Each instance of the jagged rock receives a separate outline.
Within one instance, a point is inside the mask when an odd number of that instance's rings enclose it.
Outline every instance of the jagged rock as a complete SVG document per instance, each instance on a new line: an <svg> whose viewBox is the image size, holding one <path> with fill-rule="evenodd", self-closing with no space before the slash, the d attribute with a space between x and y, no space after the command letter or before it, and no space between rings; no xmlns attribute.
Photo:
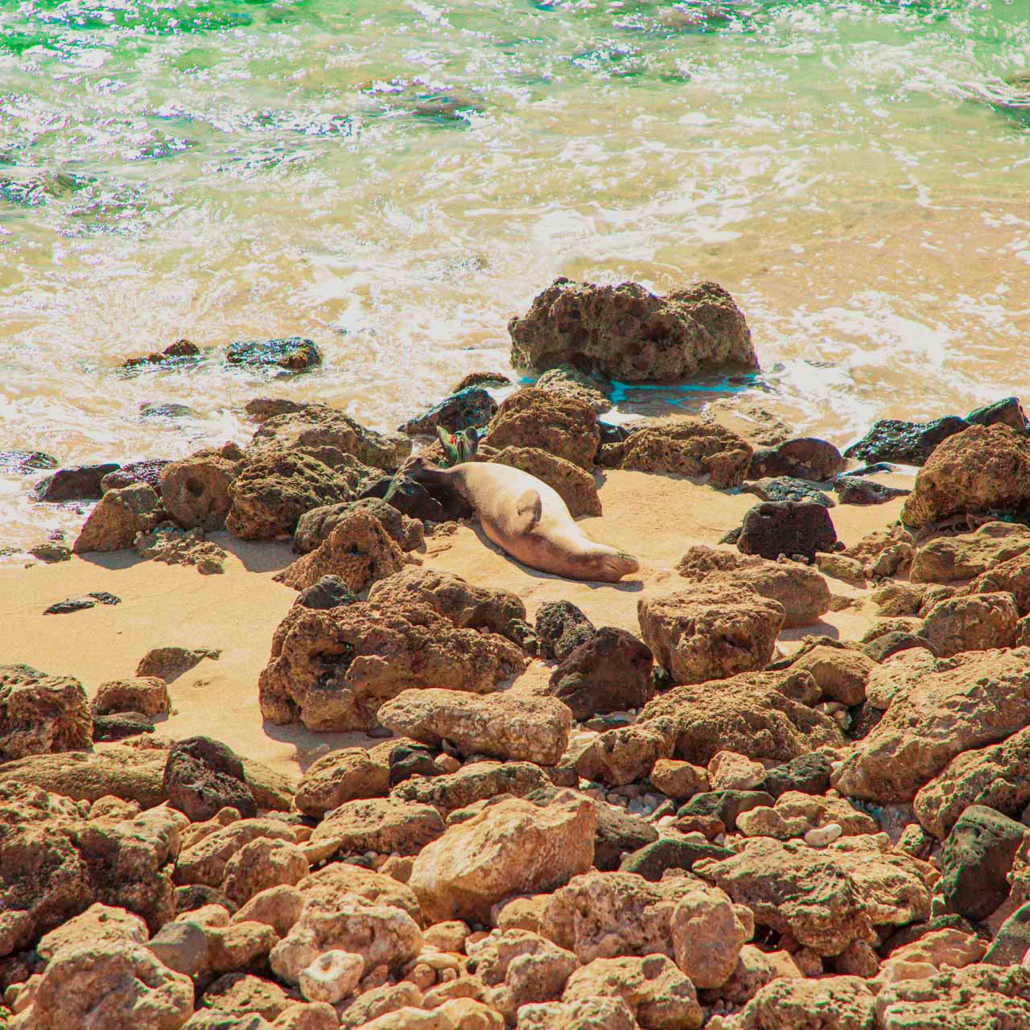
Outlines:
<svg viewBox="0 0 1030 1030"><path fill-rule="evenodd" d="M771 769L755 786L756 790L770 794L773 798L778 798L789 791L794 791L817 795L825 794L830 786L831 765L829 759L817 752L811 752Z"/></svg>
<svg viewBox="0 0 1030 1030"><path fill-rule="evenodd" d="M589 471L592 467L600 442L600 432L594 410L583 401L528 387L516 393L501 404L482 442L484 447L497 449L535 447L546 451Z"/></svg>
<svg viewBox="0 0 1030 1030"><path fill-rule="evenodd" d="M1000 966L1010 966L1020 964L1022 959L1030 949L1030 903L1025 903L1018 908L1002 923L983 957L984 963Z"/></svg>
<svg viewBox="0 0 1030 1030"><path fill-rule="evenodd" d="M539 657L546 659L556 659L560 662L566 658L578 647L589 640L595 634L595 628L585 614L575 605L568 601L547 602L538 608L535 627L539 642Z"/></svg>
<svg viewBox="0 0 1030 1030"><path fill-rule="evenodd" d="M105 715L93 715L93 736L94 742L114 742L138 736L144 733L154 733L155 727L151 718L136 712L125 712Z"/></svg>
<svg viewBox="0 0 1030 1030"><path fill-rule="evenodd" d="M970 423L957 416L948 416L923 424L894 420L878 420L865 437L845 450L846 457L872 462L885 462L921 466L925 464L931 455L943 441L967 429Z"/></svg>
<svg viewBox="0 0 1030 1030"><path fill-rule="evenodd" d="M521 799L499 800L469 820L449 827L445 834L422 849L416 859L408 883L417 896L423 912L432 923L455 918L482 921L489 919L491 907L498 901L516 894L545 892L568 882L572 877L589 869L594 857L593 839L598 819L592 801L577 795L560 795L549 805L543 808Z"/></svg>
<svg viewBox="0 0 1030 1030"><path fill-rule="evenodd" d="M623 785L646 778L657 761L672 756L676 738L674 725L668 720L646 724L640 724L612 729L595 738L579 755L575 764L576 773L589 780L598 780L613 786Z"/></svg>
<svg viewBox="0 0 1030 1030"><path fill-rule="evenodd" d="M892 576L905 574L911 565L915 554L914 539L899 523L882 530L877 530L868 534L857 543L843 552L843 556L855 560L861 565L866 578L879 580Z"/></svg>
<svg viewBox="0 0 1030 1030"><path fill-rule="evenodd" d="M687 684L728 677L740 673L764 669L771 657L776 638L785 621L785 609L780 603L761 597L751 586L723 584L713 586L703 583L697 587L660 598L642 598L638 603L638 617L643 639L660 665L670 673L675 683Z"/></svg>
<svg viewBox="0 0 1030 1030"><path fill-rule="evenodd" d="M151 529L161 517L160 499L155 491L147 484L136 484L121 489L111 490L106 493L90 514L73 546L73 553L84 553L94 551L111 551L131 547L137 534Z"/></svg>
<svg viewBox="0 0 1030 1030"><path fill-rule="evenodd" d="M984 524L973 533L949 537L938 537L921 546L915 553L911 567L911 579L913 583L945 583L977 577L1009 560L1030 552L1030 528L1023 525L995 521Z"/></svg>
<svg viewBox="0 0 1030 1030"><path fill-rule="evenodd" d="M136 670L136 677L158 677L169 682L193 668L204 659L216 660L220 657L221 651L204 648L188 649L176 646L153 648L139 661Z"/></svg>
<svg viewBox="0 0 1030 1030"><path fill-rule="evenodd" d="M497 404L487 391L477 386L471 386L458 391L432 407L423 414L409 420L398 427L398 431L411 435L433 436L439 427L453 434L468 428L482 426L488 423L497 410Z"/></svg>
<svg viewBox="0 0 1030 1030"><path fill-rule="evenodd" d="M739 1030L805 1030L817 1026L830 1030L874 1030L874 1006L876 998L864 980L856 976L833 976L820 979L794 978L778 978L761 988L748 1002L740 1015Z"/></svg>
<svg viewBox="0 0 1030 1030"><path fill-rule="evenodd" d="M633 1016L633 1011L621 997L611 998L593 998L572 1002L533 1003L522 1006L518 1013L518 1030L603 1030L637 1030L638 1026Z"/></svg>
<svg viewBox="0 0 1030 1030"><path fill-rule="evenodd" d="M879 833L879 824L869 816L856 810L848 802L838 798L816 796L791 791L781 794L772 808L754 808L737 816L737 826L747 837L766 836L782 840L804 837L810 830L818 829L832 823L838 826L843 836Z"/></svg>
<svg viewBox="0 0 1030 1030"><path fill-rule="evenodd" d="M740 488L742 492L753 494L763 501L777 502L786 501L815 503L827 508L834 508L837 504L830 496L807 481L784 476L773 478L764 478L746 483Z"/></svg>
<svg viewBox="0 0 1030 1030"><path fill-rule="evenodd" d="M835 721L809 707L819 698L819 689L809 672L750 673L698 685L677 687L650 701L639 714L637 726L645 726L654 721L672 720L676 735L674 756L705 767L719 750L733 750L750 758L789 761L822 746L841 747L844 740Z"/></svg>
<svg viewBox="0 0 1030 1030"><path fill-rule="evenodd" d="M383 873L372 871L347 862L332 862L303 878L299 883L297 889L304 901L315 899L325 908L330 909L347 895L355 895L369 901L399 909L407 913L419 926L423 926L423 916L414 892L406 885ZM241 908L240 917L244 914Z"/></svg>
<svg viewBox="0 0 1030 1030"><path fill-rule="evenodd" d="M882 663L897 653L914 649L920 649L927 650L935 659L938 655L932 644L925 638L912 633L899 630L886 632L863 645L863 652L876 663Z"/></svg>
<svg viewBox="0 0 1030 1030"><path fill-rule="evenodd" d="M226 864L222 888L223 894L236 906L242 906L262 891L282 885L295 886L309 874L309 863L303 851L296 845L287 841L259 838L250 842L234 854Z"/></svg>
<svg viewBox="0 0 1030 1030"><path fill-rule="evenodd" d="M716 423L697 419L673 417L666 419L649 421L644 427L633 431L622 442L606 444L601 448L601 462L605 467L650 472L673 473L695 478L706 478L712 487L722 489L741 485L746 475L752 458L752 446L736 433Z"/></svg>
<svg viewBox="0 0 1030 1030"><path fill-rule="evenodd" d="M244 466L229 485L230 508L225 521L226 529L242 539L270 539L293 532L301 515L320 506L354 499L354 491L348 482L322 462L306 454L285 451L271 453Z"/></svg>
<svg viewBox="0 0 1030 1030"><path fill-rule="evenodd" d="M338 607L358 603L359 598L341 577L334 575L327 575L319 578L314 584L300 591L294 603L303 607L322 610L327 610Z"/></svg>
<svg viewBox="0 0 1030 1030"><path fill-rule="evenodd" d="M389 471L396 470L411 453L411 441L405 434L391 432L380 433L363 426L343 412L324 405L311 404L298 410L268 417L260 426L247 449L248 457L256 457L264 451L284 450L310 454L333 468L355 467L354 462L346 460L351 456L361 464Z"/></svg>
<svg viewBox="0 0 1030 1030"><path fill-rule="evenodd" d="M506 760L525 760L548 766L557 764L565 749L572 723L572 714L564 704L551 698L518 697L504 691L483 698L467 692L437 689L404 690L381 707L378 714L381 723L396 732L437 747L446 739L465 755L481 754Z"/></svg>
<svg viewBox="0 0 1030 1030"><path fill-rule="evenodd" d="M732 857L733 851L693 839L674 837L661 837L626 855L619 864L618 871L637 874L652 882L660 882L666 870L690 870L694 862L704 858L722 859Z"/></svg>
<svg viewBox="0 0 1030 1030"><path fill-rule="evenodd" d="M985 806L1017 819L1030 800L1030 727L1016 733L999 744L964 752L953 759L940 774L920 789L912 803L920 823L932 834L943 841L963 812L972 805Z"/></svg>
<svg viewBox="0 0 1030 1030"><path fill-rule="evenodd" d="M882 720L845 760L834 776L834 786L844 795L874 799L879 803L912 801L918 790L943 771L950 761L963 752L1003 740L1030 724L1030 651L1020 648L1011 650L966 652L946 661L937 661L932 669L914 671L911 683L894 695Z"/></svg>
<svg viewBox="0 0 1030 1030"><path fill-rule="evenodd" d="M769 808L773 802L772 797L759 790L745 790L724 789L695 794L679 810L678 814L716 820L728 829L734 829L740 815L757 808Z"/></svg>
<svg viewBox="0 0 1030 1030"><path fill-rule="evenodd" d="M819 482L830 482L844 470L845 461L835 446L819 438L797 438L785 442L775 447L761 448L755 451L750 466L749 478L757 479L784 476Z"/></svg>
<svg viewBox="0 0 1030 1030"><path fill-rule="evenodd" d="M737 546L743 554L755 554L774 560L782 554L790 557L800 554L812 562L817 551L833 551L838 537L826 507L810 502L765 502L752 508L745 514Z"/></svg>
<svg viewBox="0 0 1030 1030"><path fill-rule="evenodd" d="M380 853L409 855L418 854L423 846L441 835L445 828L439 812L431 806L403 803L392 797L377 799L357 800L344 803L330 813L314 830L310 842L324 850L325 856L362 854L371 850Z"/></svg>
<svg viewBox="0 0 1030 1030"><path fill-rule="evenodd" d="M229 747L208 737L198 736L176 742L168 752L163 778L163 785L171 806L185 813L191 821L198 822L212 818L224 807L235 808L244 819L257 816L257 807L251 790L247 783L242 763Z"/></svg>
<svg viewBox="0 0 1030 1030"><path fill-rule="evenodd" d="M192 359L200 356L201 352L197 346L187 339L181 339L159 352L151 352L144 356L130 357L123 362L121 367L125 369L137 368L141 366L159 364L163 366L176 365L183 363L185 359Z"/></svg>
<svg viewBox="0 0 1030 1030"><path fill-rule="evenodd" d="M680 760L661 759L656 762L651 771L650 778L656 788L671 798L684 800L700 792L707 791L710 786L706 769Z"/></svg>
<svg viewBox="0 0 1030 1030"><path fill-rule="evenodd" d="M397 604L415 603L429 606L448 619L458 628L485 629L495 633L504 634L512 620L524 620L527 616L525 606L521 599L509 591L470 584L461 577L435 569L421 568L406 568L396 574L376 582L369 591L369 602L387 606Z"/></svg>
<svg viewBox="0 0 1030 1030"><path fill-rule="evenodd" d="M23 665L19 666L0 666L0 763L35 755L92 748L92 722L84 687L73 677L49 676Z"/></svg>
<svg viewBox="0 0 1030 1030"><path fill-rule="evenodd" d="M36 500L46 502L60 502L84 500L99 500L102 496L101 480L108 474L118 470L120 465L113 463L73 466L62 468L38 481L33 488L33 495Z"/></svg>
<svg viewBox="0 0 1030 1030"><path fill-rule="evenodd" d="M758 556L747 556L731 551L697 545L688 550L677 566L680 575L694 582L702 582L709 586L719 584L745 584L752 587L759 595L780 603L785 611L785 626L789 628L813 624L831 608L831 596L828 584L820 573L809 567L793 562L784 563L769 561Z"/></svg>
<svg viewBox="0 0 1030 1030"><path fill-rule="evenodd" d="M378 498L365 498L354 501L312 509L301 516L295 529L293 544L294 550L304 554L314 551L330 534L334 528L354 510L367 511L379 521L386 532L403 551L412 551L421 546L424 540L424 528L420 521L406 516L393 506Z"/></svg>
<svg viewBox="0 0 1030 1030"><path fill-rule="evenodd" d="M293 842L294 835L290 827L278 819L266 817L240 819L214 830L180 852L173 879L177 885L200 884L220 888L224 880L226 867L233 855L251 841L261 838L277 839Z"/></svg>
<svg viewBox="0 0 1030 1030"><path fill-rule="evenodd" d="M170 971L144 946L130 941L108 941L83 944L60 951L48 965L37 987L30 1008L16 1018L13 1026L22 1030L80 1030L93 1026L107 1030L180 1030L193 1013L194 989L189 977Z"/></svg>
<svg viewBox="0 0 1030 1030"><path fill-rule="evenodd" d="M803 975L791 955L785 950L767 952L747 943L742 949L732 977L719 988L701 993L703 1002L708 1004L714 1001L728 1002L732 1005L744 1005L764 987L779 978L803 979ZM807 1016L807 1010L803 1010L802 1019Z"/></svg>
<svg viewBox="0 0 1030 1030"><path fill-rule="evenodd" d="M611 398L613 387L610 381L603 376L588 374L568 364L562 364L550 369L538 378L534 384L536 388L579 399L589 404L599 416L611 410L614 406Z"/></svg>
<svg viewBox="0 0 1030 1030"><path fill-rule="evenodd" d="M911 490L893 487L870 480L851 476L841 475L835 481L835 489L841 504L864 506L883 504L911 494Z"/></svg>
<svg viewBox="0 0 1030 1030"><path fill-rule="evenodd" d="M1000 592L1007 592L1013 595L1019 615L1024 617L1030 610L1030 555L1025 554L997 563L981 574L971 583L969 589L971 594L988 594Z"/></svg>
<svg viewBox="0 0 1030 1030"><path fill-rule="evenodd" d="M477 761L463 767L452 774L433 777L414 777L394 786L390 793L394 797L405 802L431 805L446 814L504 794L523 797L548 786L550 782L545 772L537 764L521 761Z"/></svg>
<svg viewBox="0 0 1030 1030"><path fill-rule="evenodd" d="M712 282L698 282L662 297L651 293L633 281L613 286L598 286L560 278L536 297L527 315L511 319L508 329L512 339L512 365L542 371L567 362L586 371L599 373L624 382L679 382L707 371L730 366L755 369L758 363L744 316L725 289Z"/></svg>
<svg viewBox="0 0 1030 1030"><path fill-rule="evenodd" d="M943 600L930 609L923 622L919 633L930 643L942 659L965 652L1007 647L1014 644L1019 613L1012 593L989 593Z"/></svg>
<svg viewBox="0 0 1030 1030"><path fill-rule="evenodd" d="M941 886L948 909L972 920L985 920L1009 896L1010 886L1007 877L1012 868L1015 855L1026 833L1026 827L1021 823L983 805L970 805L959 817L944 843L939 859L942 876Z"/></svg>
<svg viewBox="0 0 1030 1030"><path fill-rule="evenodd" d="M226 516L230 507L229 486L241 466L242 453L233 445L217 450L201 450L184 459L171 463L162 470L160 478L160 492L163 505L171 517L183 528L199 528L209 531L224 529Z"/></svg>
<svg viewBox="0 0 1030 1030"><path fill-rule="evenodd" d="M338 576L355 592L364 591L373 583L402 570L407 562L414 560L407 557L373 514L366 510L353 509L340 519L324 541L316 550L302 556L274 577L275 581L298 590L308 589L326 575Z"/></svg>
<svg viewBox="0 0 1030 1030"><path fill-rule="evenodd" d="M96 903L43 936L35 948L38 954L48 961L62 948L78 946L84 943L123 941L138 943L145 943L149 935L146 924L140 917L120 908Z"/></svg>
<svg viewBox="0 0 1030 1030"><path fill-rule="evenodd" d="M226 348L226 362L230 365L243 365L261 367L276 367L289 372L302 371L320 364L322 360L321 354L313 341L299 337L291 337L256 341L238 341L231 344Z"/></svg>
<svg viewBox="0 0 1030 1030"><path fill-rule="evenodd" d="M789 666L793 671L806 671L811 673L824 696L850 706L861 704L866 698L866 686L877 664L858 649L817 645L812 647L803 647L794 657Z"/></svg>
<svg viewBox="0 0 1030 1030"><path fill-rule="evenodd" d="M566 504L573 519L585 516L601 516L602 508L593 476L578 465L541 448L529 446L507 446L491 457L489 461L518 468L534 476L553 488Z"/></svg>
<svg viewBox="0 0 1030 1030"><path fill-rule="evenodd" d="M51 455L40 451L27 452L0 449L0 474L9 475L19 474L26 475L32 475L37 472L56 468L59 460Z"/></svg>
<svg viewBox="0 0 1030 1030"><path fill-rule="evenodd" d="M205 531L198 528L187 530L176 529L173 524L165 522L150 532L139 532L134 539L134 547L140 558L157 561L172 565L195 565L200 574L220 574L224 572L224 563L229 557L227 552L205 538Z"/></svg>
<svg viewBox="0 0 1030 1030"><path fill-rule="evenodd" d="M170 709L170 699L165 681L155 676L145 676L105 682L99 686L91 707L94 715L101 715L113 712L137 712L149 716L167 714Z"/></svg>
<svg viewBox="0 0 1030 1030"><path fill-rule="evenodd" d="M121 466L118 470L105 475L101 481L101 489L105 494L108 490L123 488L140 482L150 486L160 495L161 491L160 480L163 470L171 464L171 460L161 459L146 459L139 461L131 462Z"/></svg>
<svg viewBox="0 0 1030 1030"><path fill-rule="evenodd" d="M298 785L295 797L296 808L307 815L320 818L343 803L351 800L386 796L390 788L390 766L380 755L359 746L331 752L320 758L306 770Z"/></svg>
<svg viewBox="0 0 1030 1030"><path fill-rule="evenodd" d="M945 441L937 448L917 475L912 494L905 503L901 518L906 524L918 527L942 521L953 515L982 514L999 510L1022 509L1030 499L1030 442L1007 426L998 424L987 427L974 425Z"/></svg>
<svg viewBox="0 0 1030 1030"><path fill-rule="evenodd" d="M28 553L39 560L47 564L70 560L72 553L70 548L63 544L55 541L46 541L28 549Z"/></svg>
<svg viewBox="0 0 1030 1030"><path fill-rule="evenodd" d="M262 715L278 725L300 719L308 728L324 730L371 729L381 704L406 689L447 683L449 689L489 694L504 677L523 671L525 658L515 644L497 635L458 628L424 604L399 604L386 607L370 603L323 611L294 606L280 625L273 638L271 659L259 678L259 695Z"/></svg>
<svg viewBox="0 0 1030 1030"><path fill-rule="evenodd" d="M650 650L638 639L626 631L604 626L589 640L574 650L553 672L550 681L550 693L569 707L577 720L584 720L595 714L641 707L654 696L654 687L651 674L653 662Z"/></svg>

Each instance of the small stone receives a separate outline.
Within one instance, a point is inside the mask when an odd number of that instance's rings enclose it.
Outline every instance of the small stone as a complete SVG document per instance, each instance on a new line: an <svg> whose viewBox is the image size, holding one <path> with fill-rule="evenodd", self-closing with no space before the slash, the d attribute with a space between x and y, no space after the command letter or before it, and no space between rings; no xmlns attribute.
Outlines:
<svg viewBox="0 0 1030 1030"><path fill-rule="evenodd" d="M353 994L364 973L365 963L360 955L334 949L323 953L299 974L299 987L302 994L308 1001L336 1004Z"/></svg>
<svg viewBox="0 0 1030 1030"><path fill-rule="evenodd" d="M837 823L830 822L822 826L807 830L803 837L805 843L812 847L825 847L842 836L842 827Z"/></svg>

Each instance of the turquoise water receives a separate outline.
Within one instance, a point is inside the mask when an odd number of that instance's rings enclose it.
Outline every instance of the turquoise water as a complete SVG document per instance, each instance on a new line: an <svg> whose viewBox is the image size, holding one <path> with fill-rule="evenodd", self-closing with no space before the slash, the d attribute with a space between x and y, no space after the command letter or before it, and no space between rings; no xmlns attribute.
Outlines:
<svg viewBox="0 0 1030 1030"><path fill-rule="evenodd" d="M506 321L558 274L607 282L634 278L662 291L696 277L716 278L734 293L749 317L764 372L746 396L799 428L845 444L875 417L930 417L1024 390L1030 378L1030 303L1030 84L1030 1L616 3L513 0L206 2L0 0L0 447L43 448L66 460L167 456L246 434L237 406L260 391L324 399L375 425L393 426L477 367L508 370ZM125 377L113 372L120 359L185 338L214 349L237 339L297 335L315 338L327 357L321 371L273 385L207 358L198 369ZM34 538L66 517L28 504L26 480L0 477L0 511L9 535ZM139 419L145 402L187 402L201 417L186 423Z"/></svg>

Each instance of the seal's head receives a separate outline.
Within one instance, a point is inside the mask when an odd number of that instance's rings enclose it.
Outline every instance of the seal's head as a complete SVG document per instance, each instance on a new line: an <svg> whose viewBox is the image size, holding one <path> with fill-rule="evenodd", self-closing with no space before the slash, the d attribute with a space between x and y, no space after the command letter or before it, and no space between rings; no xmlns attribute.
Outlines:
<svg viewBox="0 0 1030 1030"><path fill-rule="evenodd" d="M640 570L640 562L628 553L599 545L595 549L587 552L582 559L584 567L591 573L582 578L604 582L618 582L624 577Z"/></svg>

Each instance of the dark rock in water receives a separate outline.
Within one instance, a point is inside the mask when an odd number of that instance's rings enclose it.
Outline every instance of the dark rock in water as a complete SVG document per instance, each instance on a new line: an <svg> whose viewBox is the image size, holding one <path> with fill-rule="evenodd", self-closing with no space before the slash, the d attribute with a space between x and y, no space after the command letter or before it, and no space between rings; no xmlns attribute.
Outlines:
<svg viewBox="0 0 1030 1030"><path fill-rule="evenodd" d="M976 930L970 922L956 913L945 913L926 922L912 923L897 930L886 938L878 950L881 957L886 958L899 948L918 940L927 934L938 930L955 929L968 934L975 934Z"/></svg>
<svg viewBox="0 0 1030 1030"><path fill-rule="evenodd" d="M608 444L617 444L626 440L631 434L632 430L626 426L621 424L614 424L598 419L597 424L600 430L601 435L600 442L601 446Z"/></svg>
<svg viewBox="0 0 1030 1030"><path fill-rule="evenodd" d="M503 374L490 372L470 372L454 387L453 393L458 393L470 387L477 386L487 386L500 387L512 384L510 378Z"/></svg>
<svg viewBox="0 0 1030 1030"><path fill-rule="evenodd" d="M719 860L733 857L734 851L710 843L670 838L661 838L628 855L620 862L619 871L638 874L648 881L659 882L667 869L677 869L690 870L695 861L708 858Z"/></svg>
<svg viewBox="0 0 1030 1030"><path fill-rule="evenodd" d="M1030 902L1027 902L1014 911L1001 925L985 955L981 961L985 964L1004 966L1020 964L1023 958L1030 949Z"/></svg>
<svg viewBox="0 0 1030 1030"><path fill-rule="evenodd" d="M1018 398L1014 397L1008 397L1001 400L974 410L966 416L966 421L972 424L989 425L1000 423L1008 425L1022 435L1027 435L1030 428Z"/></svg>
<svg viewBox="0 0 1030 1030"><path fill-rule="evenodd" d="M403 475L397 475L398 486L389 500L390 504L409 517L436 522L454 521L469 518L473 515L471 506L456 492L445 487L430 489ZM394 480L392 476L384 476L367 487L361 494L361 498L385 498Z"/></svg>
<svg viewBox="0 0 1030 1030"><path fill-rule="evenodd" d="M975 921L986 919L1008 897L1011 887L1008 878L1015 854L1026 832L1026 826L984 805L971 805L961 814L944 843L940 854L941 884L948 909Z"/></svg>
<svg viewBox="0 0 1030 1030"><path fill-rule="evenodd" d="M103 492L114 489L121 489L136 483L143 483L148 485L160 495L160 478L162 470L173 462L166 459L148 459L125 464L115 471L105 475L101 481L101 488Z"/></svg>
<svg viewBox="0 0 1030 1030"><path fill-rule="evenodd" d="M503 635L522 649L527 654L534 657L539 655L539 639L534 629L525 621L521 619L511 619L504 629Z"/></svg>
<svg viewBox="0 0 1030 1030"><path fill-rule="evenodd" d="M862 478L842 475L837 477L834 487L842 504L865 505L865 506L885 503L902 496L910 495L910 490L891 487L874 481Z"/></svg>
<svg viewBox="0 0 1030 1030"><path fill-rule="evenodd" d="M816 552L831 552L838 539L828 511L824 506L810 502L784 502L764 502L752 508L745 514L739 538L735 544L743 554L756 554L774 561L781 553L790 557L800 555L812 561Z"/></svg>
<svg viewBox="0 0 1030 1030"><path fill-rule="evenodd" d="M325 610L340 606L353 604L358 602L359 598L341 577L334 575L325 575L311 586L301 591L296 598L295 604L312 609L321 609Z"/></svg>
<svg viewBox="0 0 1030 1030"><path fill-rule="evenodd" d="M399 431L412 435L435 435L438 426L451 433L456 433L462 430L486 425L497 411L498 405L486 390L478 387L469 387L446 398L421 415L411 419L398 427Z"/></svg>
<svg viewBox="0 0 1030 1030"><path fill-rule="evenodd" d="M163 787L168 797L169 804L185 814L194 822L210 819L223 807L235 807L243 818L256 817L257 809L252 792L246 781L242 763L232 750L223 744L202 735L177 742L169 751L163 775Z"/></svg>
<svg viewBox="0 0 1030 1030"><path fill-rule="evenodd" d="M867 656L880 664L893 654L916 647L924 647L931 651L935 657L939 657L936 649L926 638L904 631L899 630L884 634L863 645L862 649Z"/></svg>
<svg viewBox="0 0 1030 1030"><path fill-rule="evenodd" d="M567 601L558 601L544 604L539 609L536 618L536 632L539 639L539 654L541 658L562 661L580 645L587 642L595 633L595 628L585 614L575 605Z"/></svg>
<svg viewBox="0 0 1030 1030"><path fill-rule="evenodd" d="M235 914L237 906L232 902L218 889L204 884L191 884L175 888L175 893L177 905L177 913L181 914L199 909L211 903L225 907L231 914Z"/></svg>
<svg viewBox="0 0 1030 1030"><path fill-rule="evenodd" d="M756 449L752 457L748 478L780 477L784 476L821 482L830 481L843 470L845 463L838 449L827 441L816 438L800 438L786 441L778 446Z"/></svg>
<svg viewBox="0 0 1030 1030"><path fill-rule="evenodd" d="M135 712L120 712L93 716L93 736L94 742L112 742L147 733L154 733L155 726L151 718L141 713Z"/></svg>
<svg viewBox="0 0 1030 1030"><path fill-rule="evenodd" d="M53 604L44 610L43 614L64 614L92 608L96 606L96 601L89 598L79 597L81 598L73 598Z"/></svg>
<svg viewBox="0 0 1030 1030"><path fill-rule="evenodd" d="M525 316L511 319L508 327L512 342L511 363L516 367L545 371L564 363L623 382L677 383L705 372L730 366L752 369L759 367L746 320L729 293L713 282L699 282L665 296L656 296L640 284L629 282L611 286L599 286L560 278L538 295Z"/></svg>
<svg viewBox="0 0 1030 1030"><path fill-rule="evenodd" d="M199 419L200 415L196 410L184 404L172 403L144 403L139 406L140 417L146 419L163 419L172 420L185 418L192 419Z"/></svg>
<svg viewBox="0 0 1030 1030"><path fill-rule="evenodd" d="M322 362L322 355L313 341L299 337L292 337L258 341L240 341L232 343L226 350L226 362L231 365L243 365L263 367L276 367L289 371L302 371L318 365Z"/></svg>
<svg viewBox="0 0 1030 1030"><path fill-rule="evenodd" d="M896 471L896 466L890 464L885 462L879 462L862 466L847 471L843 476L852 477L858 477L886 473L890 473Z"/></svg>
<svg viewBox="0 0 1030 1030"><path fill-rule="evenodd" d="M189 359L197 358L200 354L200 349L190 341L183 339L174 343L161 352L153 352L144 356L131 357L125 361L121 367L125 369L140 369L149 365L155 365L166 366L180 364Z"/></svg>
<svg viewBox="0 0 1030 1030"><path fill-rule="evenodd" d="M844 451L846 457L875 462L892 462L920 466L924 464L937 446L947 438L969 428L969 422L957 416L948 416L923 424L894 420L879 420L864 437Z"/></svg>
<svg viewBox="0 0 1030 1030"><path fill-rule="evenodd" d="M737 790L727 789L696 794L685 802L678 810L677 816L694 815L717 819L723 823L727 829L735 829L737 816L758 807L773 807L774 799L768 792L757 790Z"/></svg>
<svg viewBox="0 0 1030 1030"><path fill-rule="evenodd" d="M61 469L37 482L32 490L37 500L47 502L58 502L101 499L103 492L100 482L105 476L120 469L120 465L111 463L93 465L71 466Z"/></svg>
<svg viewBox="0 0 1030 1030"><path fill-rule="evenodd" d="M30 475L40 471L56 468L58 460L54 457L44 452L31 452L0 450L0 474L19 474Z"/></svg>
<svg viewBox="0 0 1030 1030"><path fill-rule="evenodd" d="M866 702L853 708L850 713L852 720L850 725L845 732L846 739L853 741L862 740L873 730L883 717L885 712Z"/></svg>
<svg viewBox="0 0 1030 1030"><path fill-rule="evenodd" d="M550 679L550 694L563 702L572 710L574 718L581 721L596 714L641 707L653 697L654 689L651 675L653 659L650 649L630 632L611 627L603 627L568 655L554 671Z"/></svg>
<svg viewBox="0 0 1030 1030"><path fill-rule="evenodd" d="M770 479L763 479L746 483L741 487L741 491L753 494L764 501L788 501L817 503L827 508L835 507L836 502L828 495L810 483L803 480L785 476Z"/></svg>
<svg viewBox="0 0 1030 1030"><path fill-rule="evenodd" d="M72 552L70 548L63 544L52 541L47 541L29 549L29 553L41 561L47 564L70 560Z"/></svg>
<svg viewBox="0 0 1030 1030"><path fill-rule="evenodd" d="M96 600L105 605L116 605L121 603L121 599L115 595L108 592L101 591L99 592L90 592L87 596Z"/></svg>
<svg viewBox="0 0 1030 1030"><path fill-rule="evenodd" d="M404 745L396 747L391 753L389 760L389 780L391 788L417 775L432 777L440 776L443 772L436 766L434 753L429 747L409 746Z"/></svg>
<svg viewBox="0 0 1030 1030"><path fill-rule="evenodd" d="M809 752L769 771L766 775L754 788L758 791L763 791L776 798L789 791L795 791L808 794L819 795L825 794L830 786L831 765L829 759L817 752Z"/></svg>

